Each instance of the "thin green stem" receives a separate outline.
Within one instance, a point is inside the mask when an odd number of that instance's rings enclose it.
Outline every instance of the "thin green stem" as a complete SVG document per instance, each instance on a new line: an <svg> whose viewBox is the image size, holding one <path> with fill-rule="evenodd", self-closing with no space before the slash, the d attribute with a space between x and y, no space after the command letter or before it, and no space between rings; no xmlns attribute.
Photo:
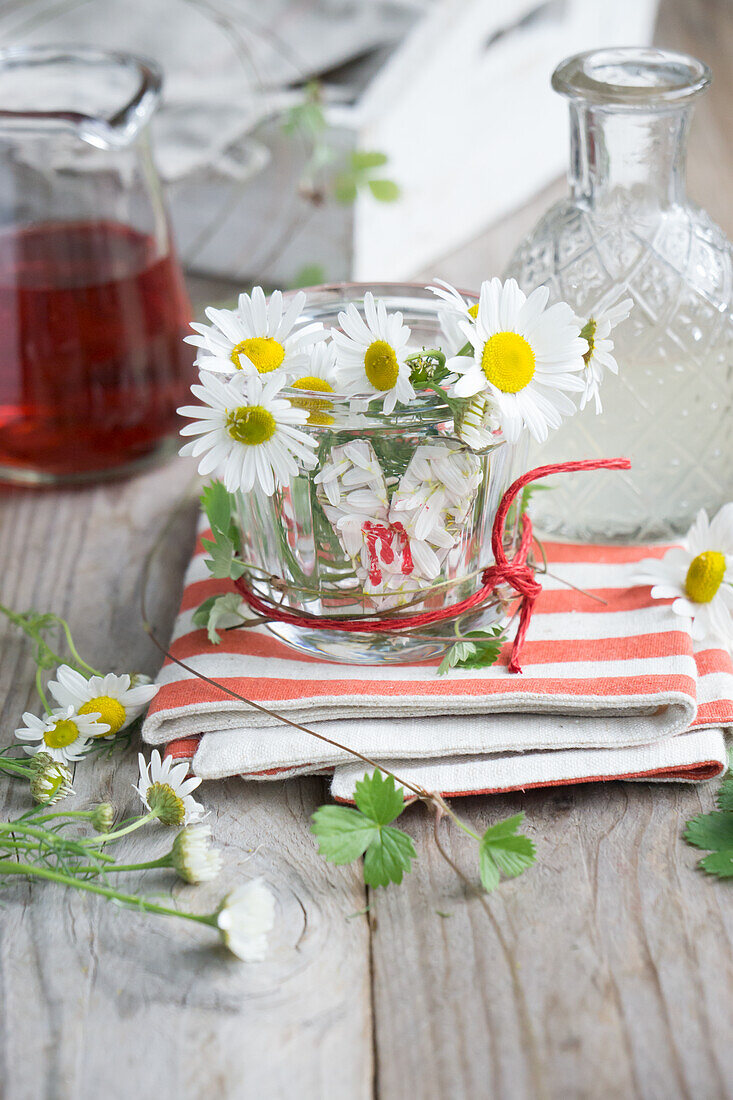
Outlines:
<svg viewBox="0 0 733 1100"><path fill-rule="evenodd" d="M21 775L27 778L31 777L32 771L30 765L26 764L22 761L10 759L6 757L0 757L0 770L9 774L16 774Z"/></svg>
<svg viewBox="0 0 733 1100"><path fill-rule="evenodd" d="M147 912L173 916L212 926L217 928L216 914L199 915L154 903L135 895L128 894L84 880L80 880L52 869L23 863L17 863L7 860L0 860L0 874L18 874L29 877L36 877L119 901L123 903Z"/></svg>
<svg viewBox="0 0 733 1100"><path fill-rule="evenodd" d="M99 676L103 675L100 671L94 668L82 659L77 650L72 637L69 625L64 619L54 616L54 617L63 630L66 638L67 644L77 665L86 670L93 675Z"/></svg>
<svg viewBox="0 0 733 1100"><path fill-rule="evenodd" d="M153 820L156 820L158 816L157 811L151 811L126 826L105 834L100 834L96 837L86 838L80 841L82 845L92 847L105 844L112 840L117 840L141 827Z"/></svg>
<svg viewBox="0 0 733 1100"><path fill-rule="evenodd" d="M52 713L43 687L42 674L42 670L40 666L37 666L36 670L35 679L36 689L40 698L45 711L49 715Z"/></svg>

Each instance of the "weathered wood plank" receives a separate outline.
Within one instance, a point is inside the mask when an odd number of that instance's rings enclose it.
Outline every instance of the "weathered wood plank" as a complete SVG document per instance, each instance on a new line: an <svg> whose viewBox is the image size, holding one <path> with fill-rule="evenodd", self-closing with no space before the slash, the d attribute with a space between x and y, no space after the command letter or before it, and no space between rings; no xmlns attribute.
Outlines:
<svg viewBox="0 0 733 1100"><path fill-rule="evenodd" d="M507 884L489 901L493 917L489 920L476 899L465 900L455 876L430 844L431 823L426 813L416 809L410 826L421 854L422 871L409 877L400 891L378 892L373 901L377 927L373 942L378 1084L381 1100L401 1097L406 1079L417 1094L429 1098L522 1097L726 1097L733 1092L732 918L727 888L707 881L694 868L696 855L679 837L684 819L713 803L709 789L610 784L462 802L462 808L478 831L500 816L524 809L540 852L537 868ZM462 838L447 845L468 875L476 876L475 850Z"/></svg>
<svg viewBox="0 0 733 1100"><path fill-rule="evenodd" d="M281 785L245 785L238 781L208 786L202 794L215 836L225 849L226 869L221 881L197 889L175 883L169 874L135 883L203 912L212 910L228 887L261 872L277 896L277 922L267 962L247 966L213 945L209 930L117 910L105 902L59 889L17 884L0 915L0 986L4 1019L0 1060L3 1096L10 1100L41 1097L153 1096L190 1098L244 1096L289 1097L295 1084L303 1097L371 1096L371 1030L368 927L365 916L347 917L364 906L364 890L356 869L331 868L319 859L307 830L308 816L323 798L323 784L316 779ZM141 563L170 509L188 491L191 501L167 535L153 572L149 613L164 637L178 605L182 573L191 552L195 514L188 465L177 463L128 482L78 492L8 493L0 503L0 601L15 607L54 610L69 618L81 651L100 667L154 672L160 657L141 629L139 591ZM32 697L33 669L20 634L0 622L0 692L4 744ZM77 805L109 798L126 813L134 808L135 751L76 766ZM130 860L151 858L166 851L172 837L160 827L150 839L131 838L124 851ZM5 813L25 808L24 796L2 784Z"/></svg>

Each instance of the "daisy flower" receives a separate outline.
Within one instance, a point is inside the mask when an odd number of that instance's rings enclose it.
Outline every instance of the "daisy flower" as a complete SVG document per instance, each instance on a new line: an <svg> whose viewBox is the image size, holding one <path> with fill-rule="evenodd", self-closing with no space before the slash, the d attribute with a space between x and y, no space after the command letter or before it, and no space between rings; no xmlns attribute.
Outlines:
<svg viewBox="0 0 733 1100"><path fill-rule="evenodd" d="M104 676L93 675L88 679L68 665L61 665L57 671L57 680L48 682L49 690L59 705L63 707L72 706L79 715L98 713L100 722L106 726L108 732L96 736L111 737L131 724L142 712L158 691L158 686L150 684L131 685L131 677L127 674L119 676L111 673Z"/></svg>
<svg viewBox="0 0 733 1100"><path fill-rule="evenodd" d="M435 284L425 288L441 299L441 303L438 307L438 319L444 339L443 349L448 356L454 356L465 346L467 339L461 327L461 322L474 323L478 312L478 302L471 298L465 298L454 286L436 277Z"/></svg>
<svg viewBox="0 0 733 1100"><path fill-rule="evenodd" d="M308 350L327 335L321 323L310 324L294 332L293 328L300 316L306 301L306 294L301 291L285 306L281 291L274 291L268 302L261 287L256 286L250 295L244 293L239 296L238 307L234 310L206 308L206 316L212 322L211 326L195 323L191 325L197 335L184 337L185 341L201 349L196 363L205 370L227 373L242 369L246 373L268 374L277 371L284 373L298 372L308 364Z"/></svg>
<svg viewBox="0 0 733 1100"><path fill-rule="evenodd" d="M611 353L614 349L614 341L608 338L612 330L629 316L633 303L630 297L606 308L601 308L584 323L582 319L576 318L577 323L581 326L581 336L587 340L588 350L583 357L586 368L584 374L585 389L580 400L581 411L594 398L596 411L599 415L602 410L600 395L600 388L605 368L617 375L618 367L616 359Z"/></svg>
<svg viewBox="0 0 733 1100"><path fill-rule="evenodd" d="M63 763L79 760L88 749L93 739L108 734L109 727L101 721L101 716L97 711L82 715L77 713L72 705L53 710L49 715L38 717L29 712L23 714L24 726L16 729L15 733L19 740L38 743L37 748L30 745L24 745L24 750L30 755L40 750L47 754L55 761Z"/></svg>
<svg viewBox="0 0 733 1100"><path fill-rule="evenodd" d="M583 392L584 384L578 373L584 369L583 355L588 351L587 342L581 338L572 310L566 303L557 303L548 308L549 288L539 287L527 298L512 278L503 283L496 277L482 284L476 323L461 322L461 328L474 350L473 358L458 356L448 360L446 366L462 376L451 386L451 394L460 398L483 394L493 399L505 435L510 442L516 442L525 426L539 443L546 439L550 428L558 428L564 415L572 415L577 409L565 391Z"/></svg>
<svg viewBox="0 0 733 1100"><path fill-rule="evenodd" d="M211 831L208 825L200 823L186 826L175 838L171 852L171 862L180 877L191 885L211 881L218 876L222 865L222 857L220 851L211 846Z"/></svg>
<svg viewBox="0 0 733 1100"><path fill-rule="evenodd" d="M455 429L458 439L474 451L481 451L501 440L501 426L497 412L491 400L483 395L477 395L467 401L461 413L455 419Z"/></svg>
<svg viewBox="0 0 733 1100"><path fill-rule="evenodd" d="M297 428L308 420L307 410L297 408L279 395L286 382L283 376L265 380L256 375L248 377L240 374L226 381L206 372L200 374L201 385L193 385L190 390L205 404L177 409L180 415L197 419L181 429L181 436L194 435L200 437L183 446L179 454L200 457L199 474L206 475L216 471L230 493L239 490L250 492L257 483L267 496L271 496L277 487L286 486L299 470L298 460L307 465L312 464L316 440Z"/></svg>
<svg viewBox="0 0 733 1100"><path fill-rule="evenodd" d="M410 329L404 325L401 312L388 314L383 301L375 301L371 291L364 295L364 319L354 303L350 303L344 312L339 313L339 323L344 332L333 330L332 335L336 348L336 366L339 389L348 396L380 395L384 397L383 409L386 414L392 413L398 401L406 404L416 396L410 381L410 365L405 361L409 351Z"/></svg>
<svg viewBox="0 0 733 1100"><path fill-rule="evenodd" d="M310 394L317 393L333 393L337 387L335 363L335 347L332 342L321 341L312 348L307 366L303 370L290 384L290 388L306 391ZM333 403L327 398L309 397L291 398L291 402L295 407L305 409L308 413L308 424L331 425L334 421L328 410L333 409Z"/></svg>
<svg viewBox="0 0 733 1100"><path fill-rule="evenodd" d="M147 808L154 813L161 823L169 826L191 824L198 822L203 817L203 807L191 797L191 792L200 785L201 779L197 777L186 778L189 769L186 762L175 763L169 756L162 759L158 750L152 750L149 766L145 761L143 754L139 753L139 783L135 789Z"/></svg>
<svg viewBox="0 0 733 1100"><path fill-rule="evenodd" d="M223 941L230 951L243 961L252 962L260 961L265 957L267 948L267 936L274 924L275 908L274 896L261 878L256 878L238 887L224 899L217 913L217 922Z"/></svg>
<svg viewBox="0 0 733 1100"><path fill-rule="evenodd" d="M690 620L691 636L696 640L711 637L721 640L729 647L733 646L733 503L724 506L710 522L705 511L701 509L682 546L670 549L662 559L648 559L640 563L640 573L634 578L637 583L652 585L651 594L653 598L674 599L673 612Z"/></svg>
<svg viewBox="0 0 733 1100"><path fill-rule="evenodd" d="M44 805L52 805L65 797L74 793L73 789L71 772L66 764L56 760L47 752L40 750L34 754L31 764L30 790L34 801Z"/></svg>

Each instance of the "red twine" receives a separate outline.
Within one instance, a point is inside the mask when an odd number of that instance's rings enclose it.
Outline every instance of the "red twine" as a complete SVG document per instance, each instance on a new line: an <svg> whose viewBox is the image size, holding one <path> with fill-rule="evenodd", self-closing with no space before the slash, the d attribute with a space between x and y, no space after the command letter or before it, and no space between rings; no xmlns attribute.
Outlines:
<svg viewBox="0 0 733 1100"><path fill-rule="evenodd" d="M519 622L508 667L511 672L522 672L518 662L536 600L542 589L528 560L533 539L532 524L527 513L523 517L520 544L513 558L507 559L504 549L505 524L510 507L518 495L527 484L557 474L607 469L616 470L629 469L631 464L627 458L583 460L547 465L533 469L515 480L503 496L496 513L491 540L494 564L482 571L480 589L465 599L437 610L398 618L349 619L344 617L329 618L302 611L295 612L266 602L256 595L243 576L233 582L250 607L265 618L296 626L313 625L319 628L361 633L387 633L424 627L462 614L478 607L503 583L510 585L521 599ZM394 560L393 531L403 542L402 572L412 572L412 562L407 539L401 525L394 524L389 527L368 522L365 526L370 563L370 574L380 575L377 545L379 541L382 561L388 563Z"/></svg>

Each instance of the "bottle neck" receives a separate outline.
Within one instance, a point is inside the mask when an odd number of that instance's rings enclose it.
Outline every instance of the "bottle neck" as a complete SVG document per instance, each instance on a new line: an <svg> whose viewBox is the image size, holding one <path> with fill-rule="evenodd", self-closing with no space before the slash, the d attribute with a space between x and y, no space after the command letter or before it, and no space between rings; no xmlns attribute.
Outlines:
<svg viewBox="0 0 733 1100"><path fill-rule="evenodd" d="M665 207L684 202L686 145L691 112L690 105L672 110L621 111L576 101L570 103L571 143L570 184L574 199L596 206L602 205L625 192L632 192L635 202L642 202L644 206Z"/></svg>

